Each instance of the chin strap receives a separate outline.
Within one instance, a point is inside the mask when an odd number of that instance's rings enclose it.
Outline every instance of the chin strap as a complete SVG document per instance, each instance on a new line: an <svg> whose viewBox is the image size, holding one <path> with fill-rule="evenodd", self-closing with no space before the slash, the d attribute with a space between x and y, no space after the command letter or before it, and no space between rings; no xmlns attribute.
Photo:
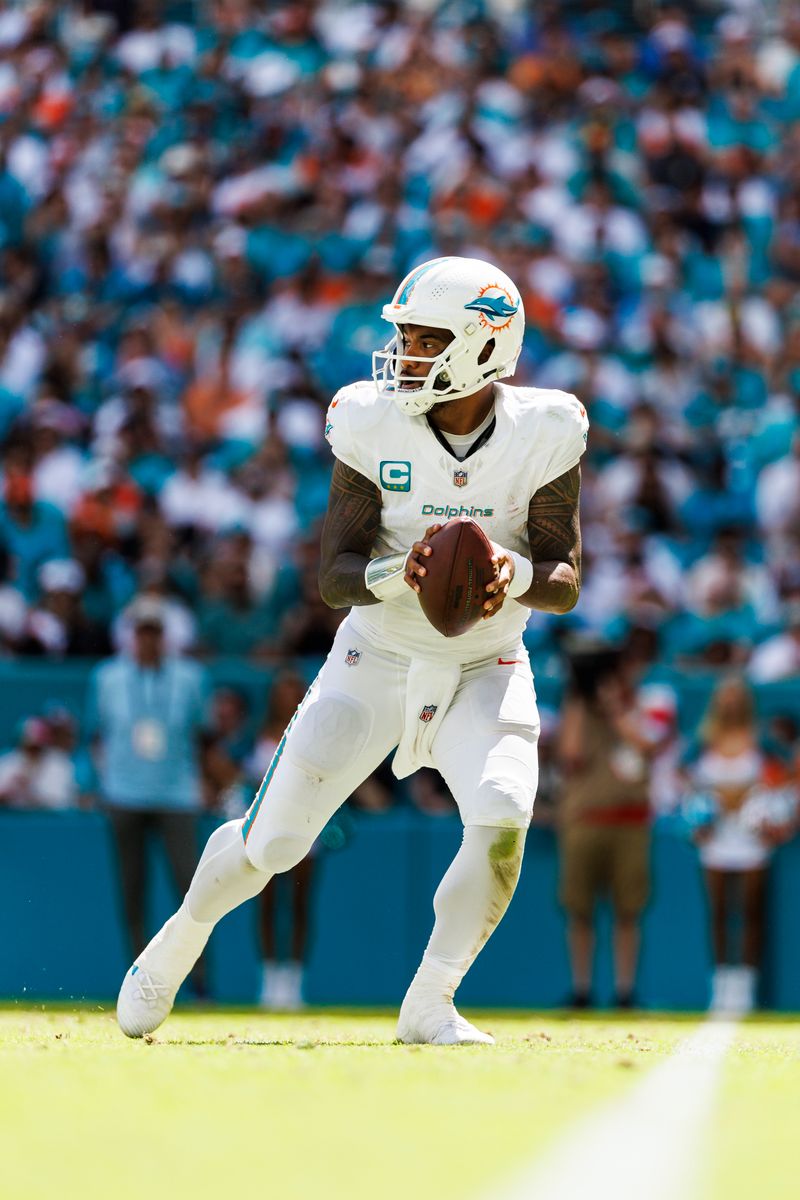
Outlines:
<svg viewBox="0 0 800 1200"><path fill-rule="evenodd" d="M364 577L366 586L380 601L396 598L405 593L407 586L404 581L407 561L412 550L405 552L397 553L376 558L369 561L366 567Z"/></svg>

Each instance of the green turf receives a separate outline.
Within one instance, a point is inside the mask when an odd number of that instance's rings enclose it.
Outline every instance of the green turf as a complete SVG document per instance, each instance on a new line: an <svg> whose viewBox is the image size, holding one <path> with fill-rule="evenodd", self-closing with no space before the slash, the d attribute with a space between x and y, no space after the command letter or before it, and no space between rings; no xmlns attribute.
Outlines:
<svg viewBox="0 0 800 1200"><path fill-rule="evenodd" d="M244 1012L174 1015L152 1044L124 1040L109 1014L13 1011L0 1012L0 1128L12 1152L0 1159L2 1197L66 1197L150 1200L258 1195L334 1200L380 1197L384 1200L446 1200L479 1191L541 1147L572 1117L628 1085L634 1075L673 1047L686 1027L636 1021L610 1023L492 1015L484 1022L500 1039L497 1047L446 1048L393 1046L393 1016L310 1014L280 1017Z"/></svg>
<svg viewBox="0 0 800 1200"><path fill-rule="evenodd" d="M5 1149L0 1158L0 1196L5 1200L95 1199L124 1200L239 1200L252 1195L287 1200L465 1200L491 1196L494 1184L546 1148L570 1122L634 1084L694 1027L694 1020L644 1018L639 1015L573 1019L539 1015L484 1015L482 1023L498 1037L498 1046L463 1048L406 1047L392 1044L394 1016L323 1012L281 1017L243 1011L176 1013L150 1043L124 1040L109 1013L13 1009L0 1012L0 1123ZM800 1023L743 1025L724 1076L717 1131L709 1140L709 1200L784 1199L782 1166L794 1156L800 1080ZM764 1133L763 1147L781 1161L753 1163L750 1151L756 1127ZM752 1186L755 1166L772 1173L773 1190ZM736 1145L732 1160L720 1154L730 1140Z"/></svg>
<svg viewBox="0 0 800 1200"><path fill-rule="evenodd" d="M738 1031L737 1040L726 1061L712 1137L709 1147L708 1194L714 1200L796 1200L800 1193L800 1022L776 1019L748 1021Z"/></svg>

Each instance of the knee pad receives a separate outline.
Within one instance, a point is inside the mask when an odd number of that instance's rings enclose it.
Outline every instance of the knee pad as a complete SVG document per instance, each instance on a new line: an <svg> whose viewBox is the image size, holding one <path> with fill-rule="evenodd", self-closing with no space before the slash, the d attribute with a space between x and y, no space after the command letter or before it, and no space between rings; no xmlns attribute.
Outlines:
<svg viewBox="0 0 800 1200"><path fill-rule="evenodd" d="M242 841L242 818L226 822L211 833L201 855L198 866L202 865L219 852Z"/></svg>
<svg viewBox="0 0 800 1200"><path fill-rule="evenodd" d="M507 739L514 742L507 753L501 743L497 752L489 757L469 807L471 824L496 825L506 828L526 829L530 823L538 780L536 741L524 741L518 736Z"/></svg>
<svg viewBox="0 0 800 1200"><path fill-rule="evenodd" d="M246 854L253 866L271 876L291 870L305 857L314 841L314 837L275 831L262 838L256 839L250 838L245 845Z"/></svg>
<svg viewBox="0 0 800 1200"><path fill-rule="evenodd" d="M286 756L316 781L327 781L337 778L362 751L371 733L372 714L366 706L343 693L332 691L318 697L303 710L287 740Z"/></svg>
<svg viewBox="0 0 800 1200"><path fill-rule="evenodd" d="M476 791L475 802L476 809L483 814L483 820L474 823L485 824L491 822L514 828L527 828L532 812L534 793L531 787L527 787L519 780L509 777L497 776L482 780Z"/></svg>

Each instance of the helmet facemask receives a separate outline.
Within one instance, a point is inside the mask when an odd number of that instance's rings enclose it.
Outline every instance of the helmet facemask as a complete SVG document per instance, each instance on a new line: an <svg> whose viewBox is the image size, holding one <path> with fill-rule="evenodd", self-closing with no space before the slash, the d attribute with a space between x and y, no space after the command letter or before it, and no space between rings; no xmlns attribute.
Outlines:
<svg viewBox="0 0 800 1200"><path fill-rule="evenodd" d="M373 378L381 394L389 395L406 415L420 415L429 411L435 404L473 394L492 379L498 377L498 368L490 366L494 351L476 369L473 346L467 346L461 336L456 335L440 354L433 358L404 353L400 345L399 330L382 351L373 352ZM429 363L428 375L422 376L401 373L401 368L406 363ZM487 337L485 345L492 339Z"/></svg>

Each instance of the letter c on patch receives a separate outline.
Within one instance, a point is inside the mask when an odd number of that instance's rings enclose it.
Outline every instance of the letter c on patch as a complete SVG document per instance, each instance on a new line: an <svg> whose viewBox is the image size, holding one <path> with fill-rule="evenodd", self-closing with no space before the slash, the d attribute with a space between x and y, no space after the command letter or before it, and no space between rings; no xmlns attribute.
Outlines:
<svg viewBox="0 0 800 1200"><path fill-rule="evenodd" d="M381 460L380 465L379 476L381 485L384 490L398 492L409 492L411 487L411 462L404 460Z"/></svg>

